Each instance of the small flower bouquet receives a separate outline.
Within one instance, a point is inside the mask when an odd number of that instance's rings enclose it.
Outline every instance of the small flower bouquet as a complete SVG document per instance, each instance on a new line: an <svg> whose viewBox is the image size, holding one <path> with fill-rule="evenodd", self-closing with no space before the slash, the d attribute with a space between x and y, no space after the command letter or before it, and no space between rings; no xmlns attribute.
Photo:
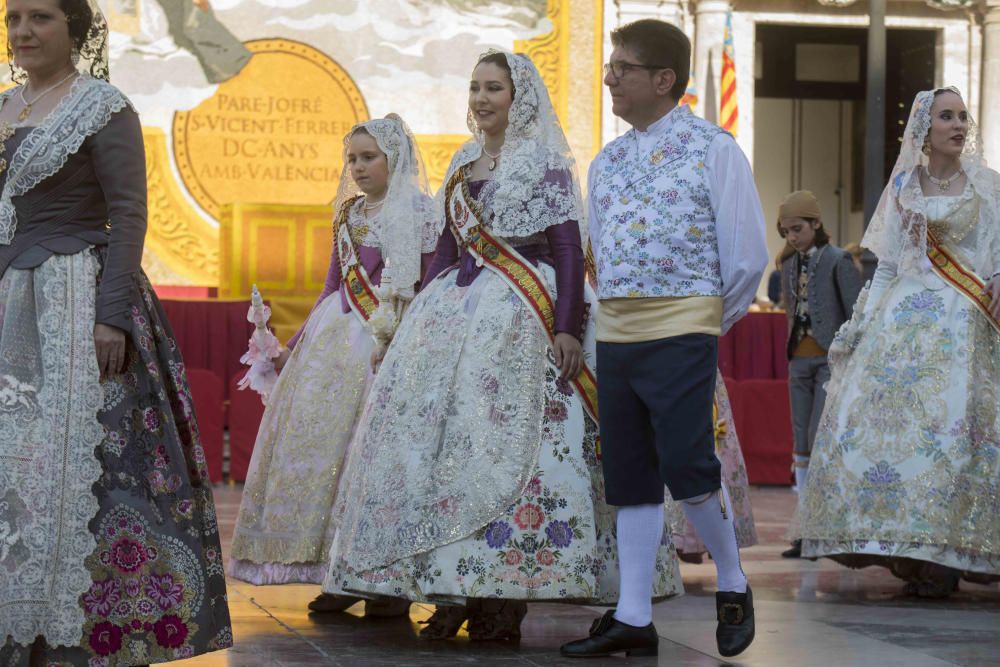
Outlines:
<svg viewBox="0 0 1000 667"><path fill-rule="evenodd" d="M267 326L272 310L264 304L258 288L254 285L252 291L251 306L248 311L247 320L255 325L255 329L249 341L249 350L240 358L240 362L251 367L237 385L242 390L248 387L260 394L265 404L268 396L273 389L278 377L273 362L281 353L281 344Z"/></svg>

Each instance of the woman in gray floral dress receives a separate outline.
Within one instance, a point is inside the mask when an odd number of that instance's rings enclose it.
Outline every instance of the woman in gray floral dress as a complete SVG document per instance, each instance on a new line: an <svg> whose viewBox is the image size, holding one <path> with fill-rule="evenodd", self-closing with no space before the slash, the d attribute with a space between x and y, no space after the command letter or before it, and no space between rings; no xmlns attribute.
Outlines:
<svg viewBox="0 0 1000 667"><path fill-rule="evenodd" d="M107 82L105 21L85 0L8 0L6 19L18 86L0 96L0 485L0 664L137 665L174 660L229 646L232 639L216 516L183 363L162 310L140 266L146 223L145 161L139 117L122 93ZM90 70L81 74L74 65L74 52Z"/></svg>

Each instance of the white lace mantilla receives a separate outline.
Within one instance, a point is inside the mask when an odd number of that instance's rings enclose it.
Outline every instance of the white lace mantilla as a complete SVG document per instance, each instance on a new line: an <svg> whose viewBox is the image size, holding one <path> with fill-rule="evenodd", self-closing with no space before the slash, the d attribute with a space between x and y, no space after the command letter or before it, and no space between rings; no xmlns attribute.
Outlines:
<svg viewBox="0 0 1000 667"><path fill-rule="evenodd" d="M502 152L494 176L481 197L491 202L486 221L492 231L505 238L526 238L569 220L576 220L581 226L581 234L586 235L585 218L575 161L552 104L546 87L534 63L526 55L503 52L510 68L515 92L509 115ZM482 155L483 136L470 111L467 122L475 138L462 146L453 159L444 182L448 183L455 171L476 160ZM440 219L444 219L444 187L439 192L438 208Z"/></svg>
<svg viewBox="0 0 1000 667"><path fill-rule="evenodd" d="M60 170L70 155L78 151L86 138L96 133L106 126L113 114L128 106L134 109L123 93L108 82L82 74L73 84L70 91L38 126L31 131L19 146L10 162L7 179L0 197L0 245L10 245L17 225L16 212L11 198L23 195ZM3 103L16 92L16 88L4 92L0 97Z"/></svg>
<svg viewBox="0 0 1000 667"><path fill-rule="evenodd" d="M383 119L372 119L356 125L344 136L344 166L334 206L335 221L346 203L363 194L351 175L348 153L355 133L364 132L372 137L386 157L389 175L388 188L379 205L374 202L368 212L371 216L365 223L372 232L372 239L354 238L356 227L352 222L352 237L356 244L377 247L381 250L387 268L391 266L391 286L395 295L406 301L413 300L415 285L421 278L421 247L426 245L428 235L436 241L438 228L422 158L418 147L406 123L397 114L390 114ZM367 197L357 203L352 211L364 219L360 208L368 201ZM383 272L383 281L390 275L388 270Z"/></svg>
<svg viewBox="0 0 1000 667"><path fill-rule="evenodd" d="M11 636L15 643L28 645L40 634L53 646L75 646L80 644L85 613L78 599L93 583L85 561L97 545L88 525L99 509L92 488L103 470L94 452L105 436L97 414L104 404L93 340L98 262L91 252L85 251L72 255L54 255L35 270L8 269L0 282L0 574L0 638Z"/></svg>
<svg viewBox="0 0 1000 667"><path fill-rule="evenodd" d="M880 261L897 265L899 273L923 274L932 270L927 256L928 199L924 196L920 182L920 172L926 168L928 157L922 152L932 124L932 109L938 94L950 93L961 96L955 87L922 91L916 95L904 133L899 156L893 170L889 183L884 190L861 244L872 251ZM971 268L984 278L991 276L1000 268L1000 174L987 167L977 126L970 116L961 162L969 183L980 199L977 245L970 253Z"/></svg>

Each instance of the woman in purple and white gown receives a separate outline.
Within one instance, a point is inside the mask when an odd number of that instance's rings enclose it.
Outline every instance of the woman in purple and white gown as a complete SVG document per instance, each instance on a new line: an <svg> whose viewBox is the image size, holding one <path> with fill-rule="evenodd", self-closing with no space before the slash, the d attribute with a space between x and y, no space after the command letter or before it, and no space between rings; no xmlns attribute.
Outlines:
<svg viewBox="0 0 1000 667"><path fill-rule="evenodd" d="M377 345L373 333L373 301L357 297L387 287L391 273L392 292L381 296L399 313L412 298L423 267L430 261L437 235L418 149L405 123L396 115L357 124L345 137L344 170L335 208L334 243L326 284L307 321L275 362L282 369L259 429L234 534L229 569L230 576L254 584L323 583L332 538L329 519L340 481L344 458L356 426L372 377L370 362ZM309 605L313 611L338 611L354 604L358 599L321 595ZM404 614L408 606L384 601L379 605L369 605L368 613L376 615Z"/></svg>
<svg viewBox="0 0 1000 667"><path fill-rule="evenodd" d="M351 451L334 516L337 529L325 591L366 595L393 595L441 604L422 634L430 638L452 637L467 618L472 640L517 639L526 601L615 602L619 587L613 509L605 504L596 423L585 409L584 400L572 383L587 358L593 359L594 324L585 304L594 297L585 285L581 230L583 210L573 159L537 69L527 56L491 51L479 60L470 83L469 124L475 138L458 150L445 180L439 212L446 224L433 263L375 378ZM543 325L524 292L536 293L471 254L469 237L460 241L462 224L472 228L471 211L477 227L502 240L515 262L533 267L554 303L551 329ZM681 591L675 554L669 542L662 546L657 564L655 595L666 598Z"/></svg>

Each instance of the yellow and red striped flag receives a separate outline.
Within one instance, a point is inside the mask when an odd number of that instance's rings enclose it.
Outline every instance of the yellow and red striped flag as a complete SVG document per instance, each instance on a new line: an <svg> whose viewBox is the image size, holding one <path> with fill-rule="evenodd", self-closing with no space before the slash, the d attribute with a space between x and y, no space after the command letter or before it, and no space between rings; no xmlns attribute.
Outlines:
<svg viewBox="0 0 1000 667"><path fill-rule="evenodd" d="M732 29L732 12L727 12L724 40L724 45L722 57L720 119L720 126L736 137L738 131L739 119L737 99L736 73Z"/></svg>

